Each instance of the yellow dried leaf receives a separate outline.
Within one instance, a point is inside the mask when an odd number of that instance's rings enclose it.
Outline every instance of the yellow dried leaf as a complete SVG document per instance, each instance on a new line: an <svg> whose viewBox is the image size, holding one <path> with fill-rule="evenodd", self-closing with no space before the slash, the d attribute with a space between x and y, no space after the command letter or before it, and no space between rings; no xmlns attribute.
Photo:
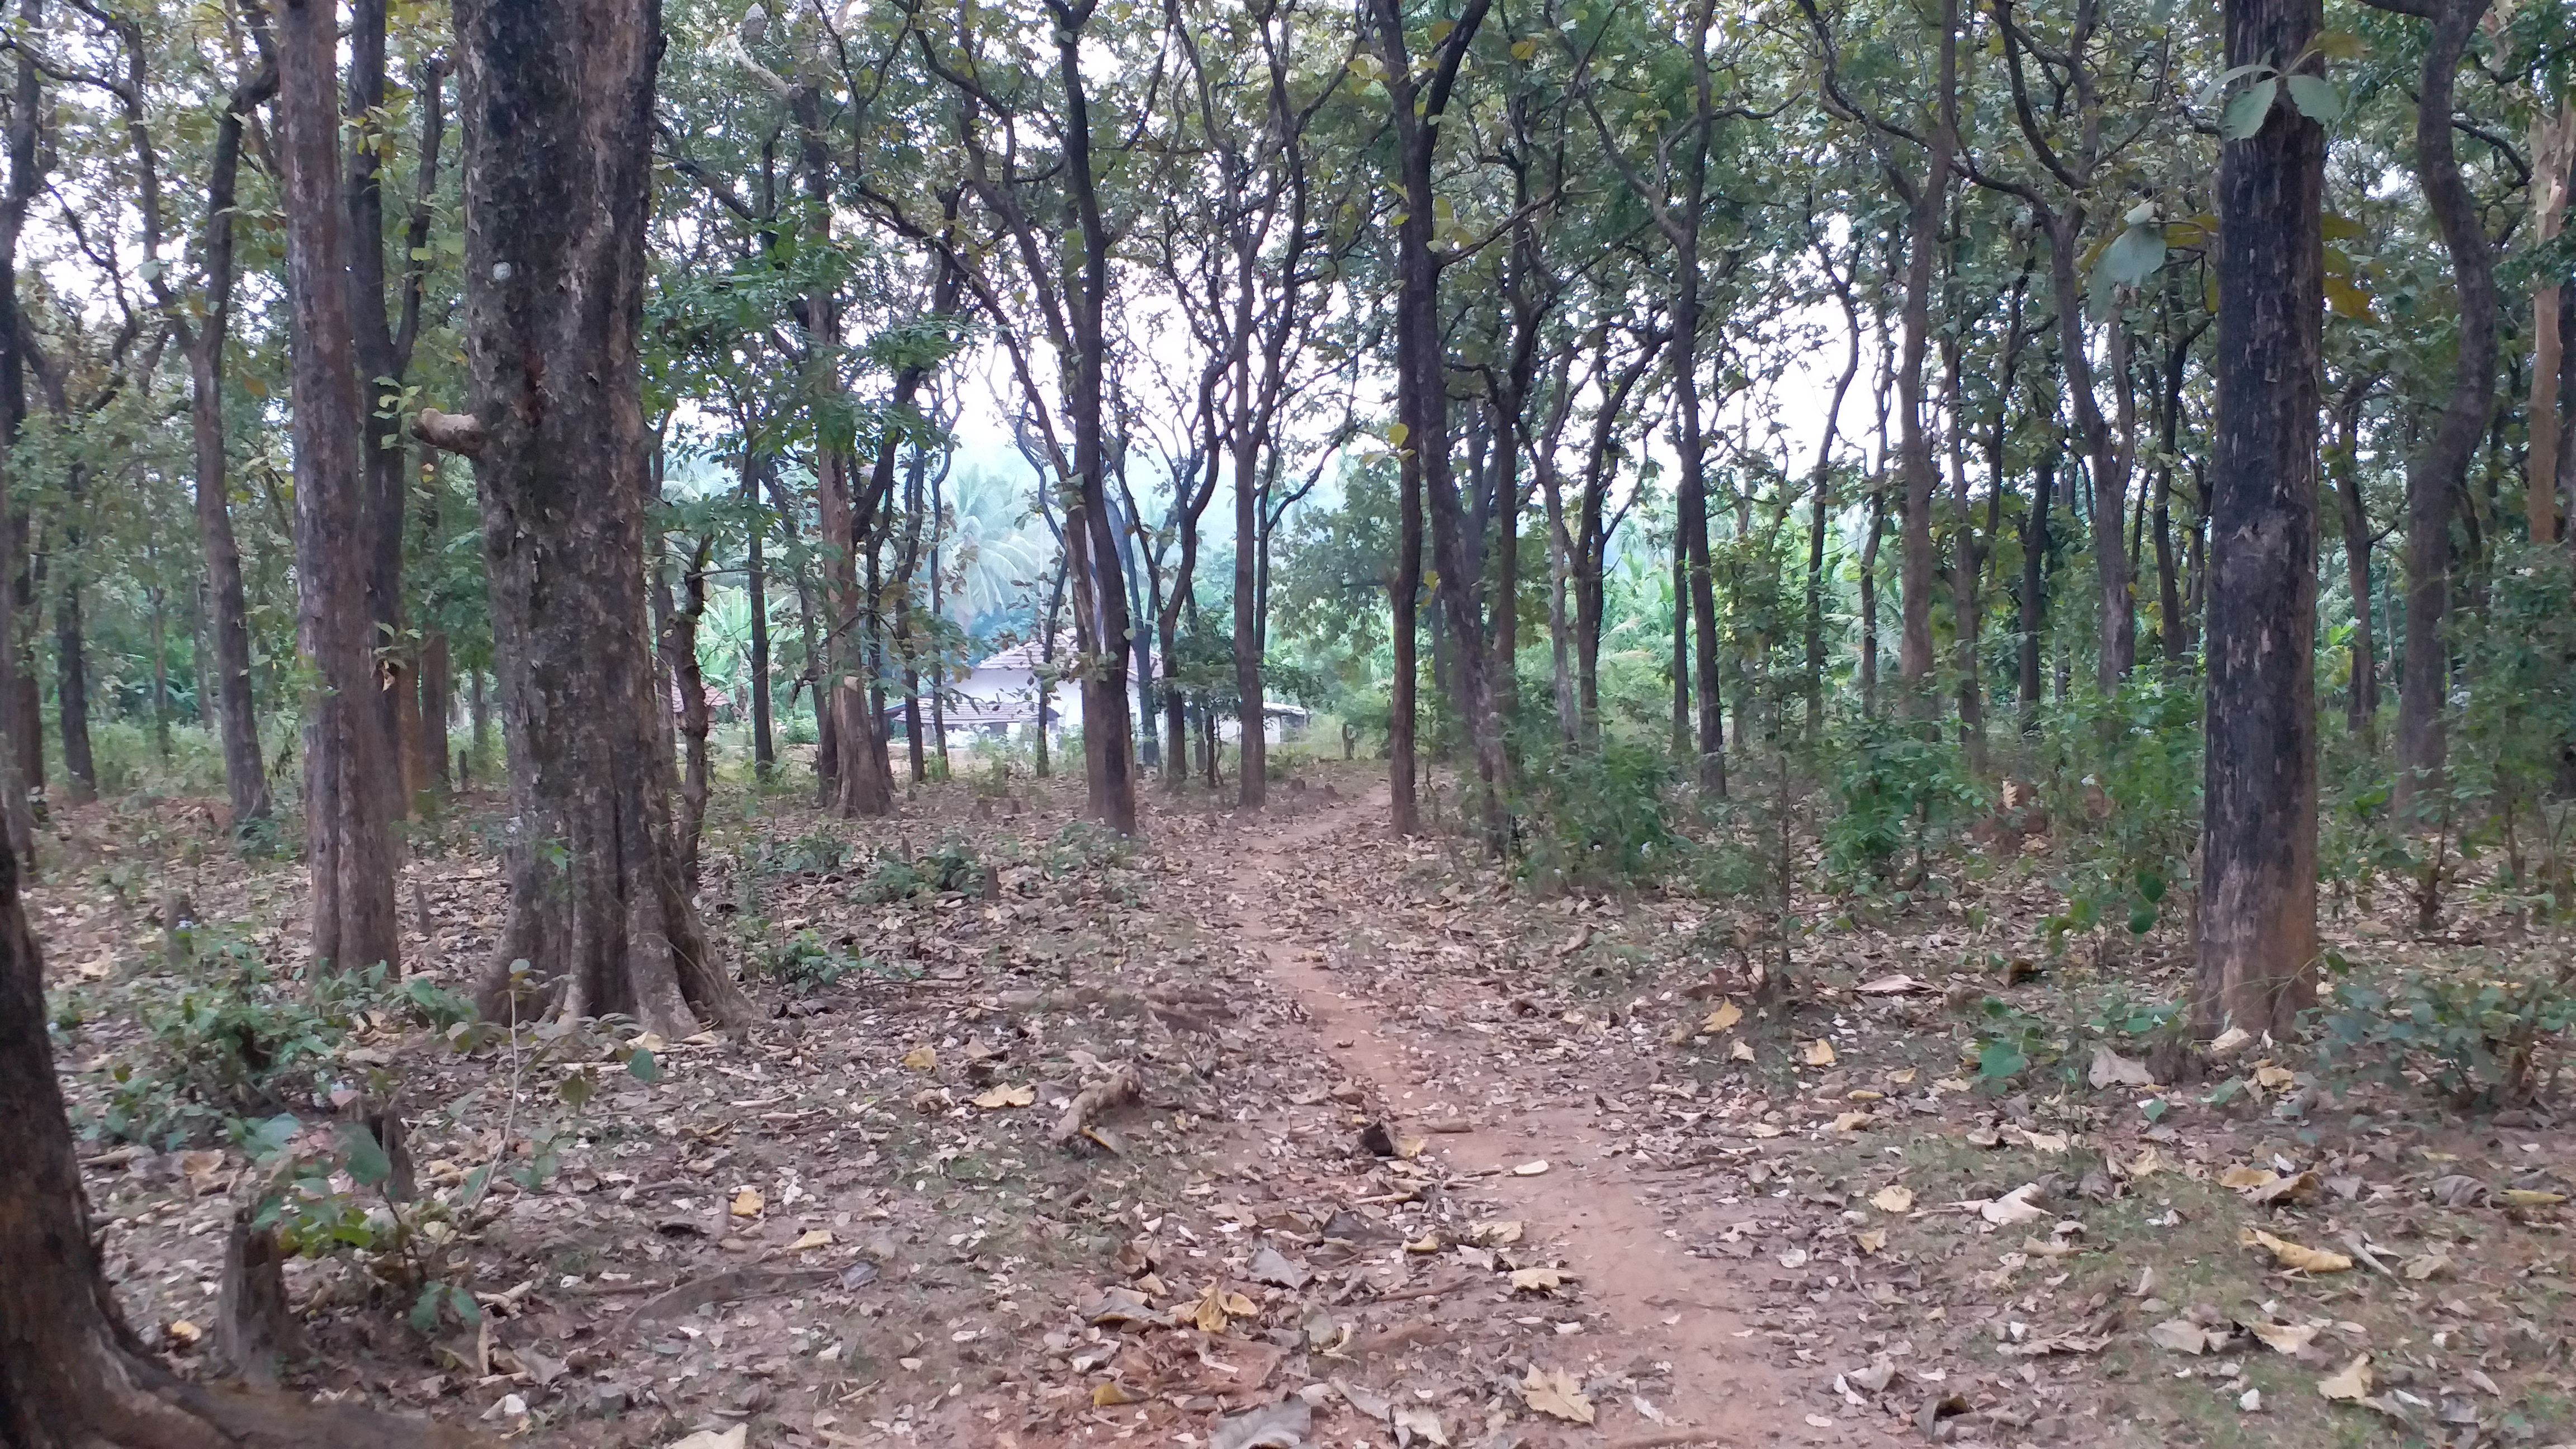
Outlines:
<svg viewBox="0 0 2576 1449"><path fill-rule="evenodd" d="M1865 1110L1838 1114L1833 1124L1833 1130L1844 1133L1856 1132L1872 1124L1877 1119Z"/></svg>
<svg viewBox="0 0 2576 1449"><path fill-rule="evenodd" d="M1519 1164L1510 1169L1513 1175L1527 1177L1541 1175L1549 1171L1550 1165L1546 1160L1540 1159Z"/></svg>
<svg viewBox="0 0 2576 1449"><path fill-rule="evenodd" d="M1030 1106L1036 1100L1033 1086L1022 1084L1015 1085L1003 1084L993 1087L971 1099L975 1106L986 1109L1000 1109Z"/></svg>
<svg viewBox="0 0 2576 1449"><path fill-rule="evenodd" d="M813 1229L802 1234L790 1245L787 1251L798 1252L829 1245L834 1241L833 1235L829 1230Z"/></svg>
<svg viewBox="0 0 2576 1449"><path fill-rule="evenodd" d="M2258 1245L2270 1251L2278 1263L2286 1268L2317 1273L2348 1271L2353 1265L2352 1258L2338 1253L2310 1248L2276 1237L2260 1230L2248 1228L2240 1238L2240 1243L2249 1246Z"/></svg>
<svg viewBox="0 0 2576 1449"><path fill-rule="evenodd" d="M936 1050L927 1046L914 1048L902 1058L902 1064L912 1070L925 1073L935 1070L938 1060Z"/></svg>
<svg viewBox="0 0 2576 1449"><path fill-rule="evenodd" d="M1542 1292L1551 1291L1560 1286L1565 1278L1559 1269L1544 1267L1531 1267L1513 1270L1509 1275L1512 1288L1516 1291Z"/></svg>
<svg viewBox="0 0 2576 1449"><path fill-rule="evenodd" d="M765 1199L756 1189L744 1188L735 1196L730 1206L731 1214L736 1217L749 1218L759 1216L765 1205Z"/></svg>
<svg viewBox="0 0 2576 1449"><path fill-rule="evenodd" d="M2278 1091L2288 1089L2295 1081L2295 1075L2290 1069L2266 1063L2258 1065L2253 1073L2256 1083L2265 1090Z"/></svg>
<svg viewBox="0 0 2576 1449"><path fill-rule="evenodd" d="M1882 1211L1892 1213L1904 1213L1910 1210L1915 1197L1910 1189L1901 1185L1892 1185L1882 1189L1871 1197L1870 1203Z"/></svg>
<svg viewBox="0 0 2576 1449"><path fill-rule="evenodd" d="M2226 1169L2219 1176L2219 1186L2233 1190L2241 1190L2260 1187L2276 1178L2277 1174L2267 1168L2240 1166Z"/></svg>
<svg viewBox="0 0 2576 1449"><path fill-rule="evenodd" d="M1258 1306L1248 1296L1238 1291L1229 1290L1220 1295L1219 1302L1224 1311L1232 1317L1250 1319L1258 1314Z"/></svg>
<svg viewBox="0 0 2576 1449"><path fill-rule="evenodd" d="M1729 1054L1730 1060L1748 1062L1756 1061L1755 1052L1749 1043L1739 1040L1732 1045Z"/></svg>
<svg viewBox="0 0 2576 1449"><path fill-rule="evenodd" d="M2332 1401L2358 1401L2370 1395L2372 1387L2372 1377L2368 1354L2357 1357L2342 1370L2317 1382L2317 1390L2321 1396Z"/></svg>
<svg viewBox="0 0 2576 1449"><path fill-rule="evenodd" d="M1588 1425L1594 1422L1595 1411L1576 1378L1563 1370L1551 1369L1543 1370L1533 1365L1518 1387L1529 1408L1536 1412L1576 1423Z"/></svg>
<svg viewBox="0 0 2576 1449"><path fill-rule="evenodd" d="M1113 1379L1096 1385L1092 1393L1092 1401L1095 1407L1116 1407L1140 1402L1143 1396L1135 1393Z"/></svg>
<svg viewBox="0 0 2576 1449"><path fill-rule="evenodd" d="M1428 1254L1440 1251L1442 1244L1438 1235L1428 1233L1419 1238L1406 1242L1404 1246L1405 1251L1417 1254Z"/></svg>
<svg viewBox="0 0 2576 1449"><path fill-rule="evenodd" d="M1856 1244L1864 1254L1875 1254L1884 1250L1888 1239L1888 1233L1884 1228L1866 1230L1856 1235Z"/></svg>
<svg viewBox="0 0 2576 1449"><path fill-rule="evenodd" d="M1778 1138L1784 1134L1784 1129L1774 1124L1756 1122L1747 1129L1753 1137L1764 1139Z"/></svg>
<svg viewBox="0 0 2576 1449"><path fill-rule="evenodd" d="M1406 1136L1395 1138L1394 1143L1397 1158L1408 1160L1419 1158L1428 1146L1428 1136Z"/></svg>
<svg viewBox="0 0 2576 1449"><path fill-rule="evenodd" d="M2297 1355L2305 1351L2315 1338L2319 1330L2313 1326L2240 1321L2242 1327L2274 1351L2287 1355Z"/></svg>
<svg viewBox="0 0 2576 1449"><path fill-rule="evenodd" d="M1820 1067L1834 1065L1837 1059L1835 1049L1829 1040L1818 1038L1808 1043L1803 1053L1803 1058L1808 1065Z"/></svg>
<svg viewBox="0 0 2576 1449"><path fill-rule="evenodd" d="M1492 1245L1506 1245L1517 1243L1523 1235L1524 1225L1521 1220L1489 1220L1475 1224L1470 1230L1472 1235L1477 1241Z"/></svg>
<svg viewBox="0 0 2576 1449"><path fill-rule="evenodd" d="M1701 1031L1714 1034L1729 1030L1741 1021L1744 1014L1742 1010L1731 998L1722 1002L1718 1008L1710 1012L1699 1027Z"/></svg>
<svg viewBox="0 0 2576 1449"><path fill-rule="evenodd" d="M2568 1201L2568 1194L2551 1191L2523 1189L2505 1189L2497 1195L2506 1206L2526 1208L2536 1208L2556 1206Z"/></svg>
<svg viewBox="0 0 2576 1449"><path fill-rule="evenodd" d="M1907 1067L1889 1074L1888 1080L1897 1085L1910 1085L1915 1079L1917 1075L1917 1068Z"/></svg>
<svg viewBox="0 0 2576 1449"><path fill-rule="evenodd" d="M170 1339L183 1346L196 1344L201 1338L204 1330L186 1318L169 1322L167 1329Z"/></svg>

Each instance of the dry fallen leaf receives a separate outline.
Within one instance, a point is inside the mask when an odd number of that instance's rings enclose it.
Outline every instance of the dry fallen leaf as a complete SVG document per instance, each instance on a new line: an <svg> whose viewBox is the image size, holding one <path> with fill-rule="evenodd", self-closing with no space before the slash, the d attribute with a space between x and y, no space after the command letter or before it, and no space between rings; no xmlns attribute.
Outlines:
<svg viewBox="0 0 2576 1449"><path fill-rule="evenodd" d="M1853 988L1856 993L1867 995L1897 995L1930 990L1930 985L1904 974L1896 974L1878 978L1861 984Z"/></svg>
<svg viewBox="0 0 2576 1449"><path fill-rule="evenodd" d="M2535 1208L2556 1206L2568 1201L2568 1194L2551 1191L2523 1189L2507 1189L2496 1194L2507 1207Z"/></svg>
<svg viewBox="0 0 2576 1449"><path fill-rule="evenodd" d="M1717 1008L1709 1013L1700 1026L1699 1031L1713 1034L1726 1031L1742 1020L1744 1012L1732 999L1727 999Z"/></svg>
<svg viewBox="0 0 2576 1449"><path fill-rule="evenodd" d="M1472 1224L1468 1234L1478 1242L1490 1245L1507 1245L1519 1242L1525 1228L1521 1219L1491 1219Z"/></svg>
<svg viewBox="0 0 2576 1449"><path fill-rule="evenodd" d="M2431 1278L2451 1265L2446 1252L2436 1249L2406 1261L2402 1266L2402 1271L2409 1280L2420 1282Z"/></svg>
<svg viewBox="0 0 2576 1449"><path fill-rule="evenodd" d="M1863 1111L1855 1111L1838 1114L1833 1124L1833 1131L1844 1133L1856 1132L1874 1123L1876 1119L1873 1114Z"/></svg>
<svg viewBox="0 0 2576 1449"><path fill-rule="evenodd" d="M1891 1185L1874 1194L1870 1199L1871 1205L1887 1213L1904 1213L1911 1209L1915 1197L1910 1189L1901 1185Z"/></svg>
<svg viewBox="0 0 2576 1449"><path fill-rule="evenodd" d="M2049 1213L2031 1200L2039 1191L2038 1183L2027 1183L1996 1199L1983 1203L1979 1208L1980 1215L1985 1221L2001 1226L2014 1226L2045 1218Z"/></svg>
<svg viewBox="0 0 2576 1449"><path fill-rule="evenodd" d="M1512 1175L1527 1177L1541 1175L1549 1171L1550 1165L1546 1160L1542 1159L1518 1164L1511 1169Z"/></svg>
<svg viewBox="0 0 2576 1449"><path fill-rule="evenodd" d="M2247 1166L2239 1166L2226 1169L2220 1173L2218 1180L2220 1186L2232 1190L2242 1191L2262 1186L2277 1179L2277 1174L2268 1168Z"/></svg>
<svg viewBox="0 0 2576 1449"><path fill-rule="evenodd" d="M2306 1247L2249 1227L2240 1238L2240 1244L2248 1246L2260 1246L2270 1251L2280 1265L2286 1268L2317 1273L2349 1271L2354 1261L2346 1255Z"/></svg>
<svg viewBox="0 0 2576 1449"><path fill-rule="evenodd" d="M1092 1393L1092 1401L1095 1407L1114 1407L1139 1402L1142 1396L1135 1393L1114 1380L1109 1380L1096 1385Z"/></svg>
<svg viewBox="0 0 2576 1449"><path fill-rule="evenodd" d="M2342 1370L2317 1382L2317 1390L2323 1398L2335 1401L2358 1401L2368 1396L2372 1387L2372 1378L2369 1356L2365 1354L2357 1357Z"/></svg>
<svg viewBox="0 0 2576 1449"><path fill-rule="evenodd" d="M1572 1375L1560 1369L1541 1369L1533 1364L1518 1387L1528 1407L1534 1411L1572 1422L1588 1425L1594 1422L1595 1412L1592 1404L1582 1392L1579 1381Z"/></svg>
<svg viewBox="0 0 2576 1449"><path fill-rule="evenodd" d="M2295 1074L2286 1068L2267 1063L2257 1065L2253 1074L2257 1085L2268 1091L2285 1090L2295 1083Z"/></svg>
<svg viewBox="0 0 2576 1449"><path fill-rule="evenodd" d="M2088 1072L2088 1082L2096 1089L2118 1086L2149 1087L2156 1085L2153 1075L2143 1062L2126 1057L2105 1044L2097 1044Z"/></svg>
<svg viewBox="0 0 2576 1449"><path fill-rule="evenodd" d="M2225 1342L2226 1335L2185 1319L2175 1318L2158 1324L2147 1330L2147 1337L2157 1345L2176 1352L2197 1356Z"/></svg>
<svg viewBox="0 0 2576 1449"><path fill-rule="evenodd" d="M1547 1267L1532 1267L1513 1270L1509 1275L1512 1288L1516 1291L1540 1292L1553 1290L1563 1283L1565 1276L1559 1269Z"/></svg>
<svg viewBox="0 0 2576 1449"><path fill-rule="evenodd" d="M1029 1106L1035 1102L1035 1087L1026 1084L1006 1085L996 1086L970 1099L975 1106L989 1110Z"/></svg>
<svg viewBox="0 0 2576 1449"><path fill-rule="evenodd" d="M1834 1065L1837 1059L1835 1050L1831 1042L1823 1038L1818 1038L1809 1042L1803 1052L1804 1060L1808 1065L1820 1067Z"/></svg>
<svg viewBox="0 0 2576 1449"><path fill-rule="evenodd" d="M1423 1406L1405 1406L1392 1409L1391 1427L1412 1433L1426 1442L1444 1449L1451 1444L1444 1425L1435 1411Z"/></svg>
<svg viewBox="0 0 2576 1449"><path fill-rule="evenodd" d="M935 1070L938 1060L935 1049L926 1046L912 1049L902 1059L902 1064L912 1070L925 1073Z"/></svg>
<svg viewBox="0 0 2576 1449"><path fill-rule="evenodd" d="M829 1245L834 1241L833 1234L829 1230L815 1229L804 1233L788 1246L787 1252L799 1252Z"/></svg>
<svg viewBox="0 0 2576 1449"><path fill-rule="evenodd" d="M734 1217L749 1218L758 1216L764 1208L765 1200L757 1190L745 1187L735 1196L729 1209Z"/></svg>
<svg viewBox="0 0 2576 1449"><path fill-rule="evenodd" d="M1749 1043L1739 1040L1732 1045L1729 1055L1730 1060L1748 1062L1756 1060L1755 1052Z"/></svg>
<svg viewBox="0 0 2576 1449"><path fill-rule="evenodd" d="M1855 1236L1855 1242L1864 1254L1875 1254L1883 1251L1887 1243L1888 1233L1883 1227L1863 1231Z"/></svg>
<svg viewBox="0 0 2576 1449"><path fill-rule="evenodd" d="M748 1439L748 1425L738 1424L724 1431L700 1430L672 1443L667 1449L744 1449Z"/></svg>
<svg viewBox="0 0 2576 1449"><path fill-rule="evenodd" d="M2240 1325L2274 1351L2289 1355L2298 1355L2308 1348L2319 1331L2315 1326L2279 1324L2239 1319Z"/></svg>

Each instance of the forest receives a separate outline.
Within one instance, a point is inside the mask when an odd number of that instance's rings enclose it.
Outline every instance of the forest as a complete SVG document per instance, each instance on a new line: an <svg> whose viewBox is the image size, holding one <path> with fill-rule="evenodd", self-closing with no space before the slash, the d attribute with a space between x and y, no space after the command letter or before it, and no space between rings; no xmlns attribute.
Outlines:
<svg viewBox="0 0 2576 1449"><path fill-rule="evenodd" d="M0 62L0 1448L267 1445L1398 1444L2553 1444L2576 1439L2567 1251L2576 976L2576 240L2576 16L2529 0L960 0L11 0Z"/></svg>

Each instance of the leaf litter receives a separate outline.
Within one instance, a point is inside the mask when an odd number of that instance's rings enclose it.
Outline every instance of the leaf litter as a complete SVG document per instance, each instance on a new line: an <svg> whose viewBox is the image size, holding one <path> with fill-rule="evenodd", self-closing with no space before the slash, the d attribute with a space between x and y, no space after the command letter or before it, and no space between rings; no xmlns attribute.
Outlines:
<svg viewBox="0 0 2576 1449"><path fill-rule="evenodd" d="M855 906L848 873L752 879L716 852L707 899L757 901L766 932L817 931L872 969L808 994L753 983L773 1018L744 1036L655 1045L667 1078L606 1088L538 1187L498 1191L463 1236L488 1328L403 1343L364 1331L379 1316L331 1264L297 1264L289 1278L328 1357L302 1384L526 1427L532 1442L827 1446L932 1442L1050 1445L1098 1436L1310 1444L1368 1425L1400 1442L1463 1443L1585 1424L1642 1441L1685 1425L1867 1444L1923 1434L1992 1443L2078 1433L2151 1443L2201 1394L2284 1435L2307 1413L2550 1433L2545 1394L2567 1392L2565 1331L2514 1285L2564 1279L2562 1139L2526 1130L2489 1142L2411 1128L2402 1112L2306 1139L2268 1112L2311 1088L2297 1061L2247 1038L2205 1058L2242 1074L2240 1112L2103 1041L2073 1088L1986 1081L1942 1052L1977 1040L1961 987L2044 1008L2049 975L1975 981L1979 928L1940 915L1830 936L1793 964L1789 1003L1736 989L1712 1004L1666 985L1719 975L1700 900L1533 899L1435 843L1386 838L1375 808L1326 797L1255 820L1157 808L1135 853L1063 847L1072 801L1058 788L1003 822L928 790L904 820L845 829L860 860L948 834L1001 862L999 895ZM192 1365L210 1270L196 1225L218 1221L241 1159L202 1148L92 1167L128 1314ZM509 1139L494 1053L452 1058L385 1029L360 1040L453 1114L415 1113L414 1148L435 1180L534 1151L525 1114L567 1067L538 1066ZM410 864L438 903L412 944L450 982L477 963L499 923L489 866L462 852ZM76 960L130 963L82 991L115 991L154 942L93 909ZM241 879L197 887L205 897L292 919L294 885ZM113 1030L88 1028L78 1058L115 1050ZM744 832L811 828L784 810ZM1353 1151L1371 1123L1393 1152Z"/></svg>

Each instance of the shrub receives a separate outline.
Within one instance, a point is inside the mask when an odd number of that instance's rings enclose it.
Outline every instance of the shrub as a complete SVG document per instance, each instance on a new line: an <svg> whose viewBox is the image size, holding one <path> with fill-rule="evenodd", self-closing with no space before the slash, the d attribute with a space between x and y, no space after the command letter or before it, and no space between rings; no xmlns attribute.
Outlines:
<svg viewBox="0 0 2576 1449"><path fill-rule="evenodd" d="M2576 965L2561 966L2553 975L2527 974L2511 980L2486 971L2462 978L2408 972L2387 990L2356 977L2350 963L2330 952L2327 962L2335 980L2324 1004L2315 1010L2321 1062L2356 1073L2369 1072L2391 1081L2419 1080L2455 1104L2516 1106L2534 1101L2547 1086L2576 1022Z"/></svg>
<svg viewBox="0 0 2576 1449"><path fill-rule="evenodd" d="M1881 718L1857 720L1850 737L1834 755L1832 787L1838 811L1823 833L1827 869L1847 882L1889 883L1901 859L1907 863L1898 887L1911 890L1926 878L1930 853L1973 819L1984 800L1982 788L1967 769L1958 749L1936 726Z"/></svg>
<svg viewBox="0 0 2576 1449"><path fill-rule="evenodd" d="M840 869L851 851L848 842L826 831L819 830L787 839L765 838L758 843L750 862L754 871L763 875L823 874Z"/></svg>
<svg viewBox="0 0 2576 1449"><path fill-rule="evenodd" d="M1626 887L1655 881L1681 865L1687 844L1671 827L1667 797L1678 776L1674 760L1662 750L1611 738L1597 752L1551 746L1530 756L1523 776L1524 806L1516 836L1522 877L1545 890Z"/></svg>
<svg viewBox="0 0 2576 1449"><path fill-rule="evenodd" d="M883 851L868 875L853 892L853 899L863 904L886 904L918 897L932 897L949 892L971 892L981 889L984 866L971 845L952 839L930 854L910 859Z"/></svg>

